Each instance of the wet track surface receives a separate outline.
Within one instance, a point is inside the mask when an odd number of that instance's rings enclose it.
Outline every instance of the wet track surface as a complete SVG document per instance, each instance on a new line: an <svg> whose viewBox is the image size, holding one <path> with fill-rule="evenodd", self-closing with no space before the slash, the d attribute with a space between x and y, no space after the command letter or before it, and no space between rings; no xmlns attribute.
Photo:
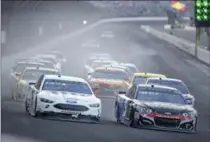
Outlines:
<svg viewBox="0 0 210 142"><path fill-rule="evenodd" d="M107 28L107 29L112 30L115 35L115 39L98 39L101 32L95 32L94 34L90 32L79 38L78 42L67 41L66 43L61 43L60 47L67 59L63 72L65 75L82 76L84 56L88 51L87 49L81 49L80 44L85 40L91 38L97 38L103 49L112 54L118 60L135 63L141 72L145 72L145 71L165 74L170 77L181 79L185 82L196 99L196 108L199 112L199 116L196 134L188 134L160 131L144 130L131 128L122 125L116 124L114 116L114 98L108 94L101 94L102 104L102 113L101 124L95 124L77 123L61 121L55 121L33 118L25 114L23 104L11 100L11 94L9 86L8 77L8 73L2 73L2 133L5 134L16 135L45 142L85 142L127 142L131 141L152 142L184 142L188 141L195 142L202 140L204 142L209 141L210 125L210 116L209 105L210 101L209 96L210 89L209 72L209 68L182 52L170 45L140 30L140 26L136 24L129 25L128 24L108 25L105 27L99 27L96 31L102 31Z"/></svg>

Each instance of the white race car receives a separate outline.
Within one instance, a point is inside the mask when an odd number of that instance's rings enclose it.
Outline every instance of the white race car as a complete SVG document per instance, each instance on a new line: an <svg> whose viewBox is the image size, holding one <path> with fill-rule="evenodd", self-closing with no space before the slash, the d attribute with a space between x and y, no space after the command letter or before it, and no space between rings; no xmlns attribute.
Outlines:
<svg viewBox="0 0 210 142"><path fill-rule="evenodd" d="M135 64L131 63L120 63L120 65L124 66L130 69L130 70L133 74L138 72L138 70Z"/></svg>
<svg viewBox="0 0 210 142"><path fill-rule="evenodd" d="M62 52L58 51L49 51L44 54L50 54L54 55L58 58L59 62L65 63L66 62L66 58L63 56Z"/></svg>
<svg viewBox="0 0 210 142"><path fill-rule="evenodd" d="M55 65L56 69L60 71L60 73L62 69L60 68L62 68L61 63L57 57L55 56L57 55L47 54L39 54L41 55L37 55L33 58L37 58L50 61L51 62Z"/></svg>
<svg viewBox="0 0 210 142"><path fill-rule="evenodd" d="M101 100L96 97L90 86L84 79L80 78L67 76L49 75L42 75L39 79L35 86L31 86L28 91L25 103L26 112L27 112L32 116L38 116L47 118L51 119L68 120L80 121L89 122L99 122L101 114Z"/></svg>

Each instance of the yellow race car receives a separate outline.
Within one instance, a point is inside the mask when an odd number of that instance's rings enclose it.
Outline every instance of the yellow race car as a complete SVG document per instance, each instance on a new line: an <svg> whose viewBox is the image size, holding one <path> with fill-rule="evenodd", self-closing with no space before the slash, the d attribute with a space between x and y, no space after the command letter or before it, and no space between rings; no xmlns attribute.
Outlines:
<svg viewBox="0 0 210 142"><path fill-rule="evenodd" d="M40 68L34 67L26 67L24 71L20 77L15 83L14 81L15 85L14 83L13 87L14 85L13 94L12 96L14 100L19 100L24 99L24 98L29 86L31 85L35 85L37 81L42 74L48 74L59 75L60 73L59 71L55 69L39 67Z"/></svg>
<svg viewBox="0 0 210 142"><path fill-rule="evenodd" d="M148 78L167 78L165 75L152 73L148 73L144 72L146 73L134 73L134 74L130 82L130 85L137 84L145 84Z"/></svg>
<svg viewBox="0 0 210 142"><path fill-rule="evenodd" d="M99 86L100 90L100 93L110 92L114 92L119 90L123 90L124 88L128 89L127 88L129 84L129 74L122 69L120 69L109 67L99 67L101 68L96 68L89 79L90 84L93 86Z"/></svg>

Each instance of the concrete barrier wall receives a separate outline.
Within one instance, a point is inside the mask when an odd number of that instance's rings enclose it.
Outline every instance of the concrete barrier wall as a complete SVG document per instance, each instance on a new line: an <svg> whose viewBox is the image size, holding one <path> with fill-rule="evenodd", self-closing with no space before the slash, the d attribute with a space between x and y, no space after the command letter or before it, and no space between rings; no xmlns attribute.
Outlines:
<svg viewBox="0 0 210 142"><path fill-rule="evenodd" d="M195 43L193 43L183 39L177 37L169 34L165 32L159 31L149 26L142 25L141 28L143 30L169 43L175 45L175 46L189 54L193 55L194 56L205 63L209 65L210 65L210 51L203 49L199 47L197 49L197 57L195 54Z"/></svg>

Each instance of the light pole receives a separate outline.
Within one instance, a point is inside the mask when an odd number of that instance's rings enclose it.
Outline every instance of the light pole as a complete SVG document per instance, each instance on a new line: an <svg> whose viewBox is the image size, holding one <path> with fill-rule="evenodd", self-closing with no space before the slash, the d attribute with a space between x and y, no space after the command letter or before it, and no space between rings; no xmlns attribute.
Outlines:
<svg viewBox="0 0 210 142"><path fill-rule="evenodd" d="M200 47L200 35L201 31L200 27L196 27L196 37L195 50L195 54L194 52L195 56L196 57L197 57L198 47Z"/></svg>

